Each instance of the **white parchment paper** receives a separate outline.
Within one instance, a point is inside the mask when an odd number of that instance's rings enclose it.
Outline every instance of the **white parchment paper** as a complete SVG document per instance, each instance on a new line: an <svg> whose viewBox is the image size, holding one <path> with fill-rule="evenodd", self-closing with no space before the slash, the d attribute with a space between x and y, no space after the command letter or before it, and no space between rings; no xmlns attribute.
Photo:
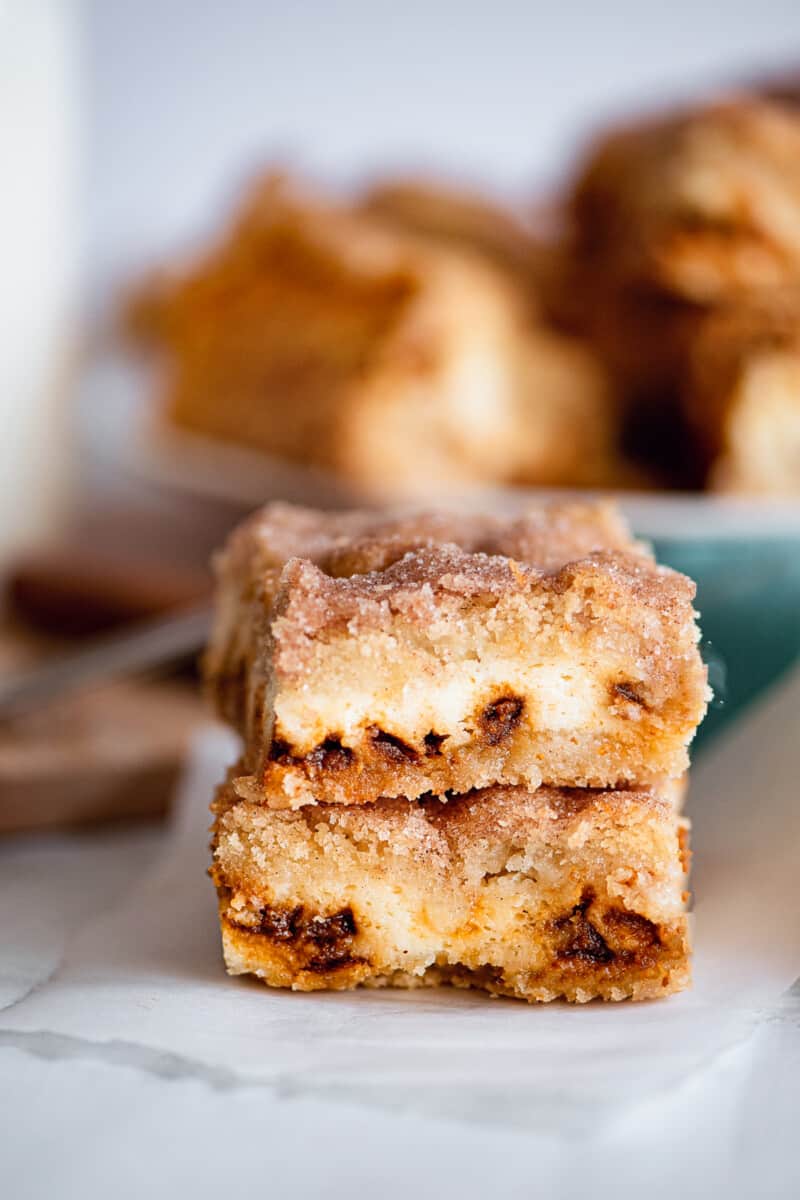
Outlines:
<svg viewBox="0 0 800 1200"><path fill-rule="evenodd" d="M336 1096L369 1104L494 1123L575 1131L603 1124L685 1081L749 1035L756 1024L770 1015L800 973L800 910L797 879L800 862L800 674L795 674L713 745L696 769L689 809L694 824L695 986L684 996L649 1004L532 1006L453 990L302 995L272 991L253 981L228 979L222 971L213 890L206 876L209 798L233 752L229 736L211 730L198 746L185 784L173 834L165 851L120 903L99 911L69 943L60 969L45 983L0 1015L0 1040L46 1054L85 1054L102 1047L103 1057L168 1074L195 1073L216 1087L271 1086L284 1092Z"/></svg>

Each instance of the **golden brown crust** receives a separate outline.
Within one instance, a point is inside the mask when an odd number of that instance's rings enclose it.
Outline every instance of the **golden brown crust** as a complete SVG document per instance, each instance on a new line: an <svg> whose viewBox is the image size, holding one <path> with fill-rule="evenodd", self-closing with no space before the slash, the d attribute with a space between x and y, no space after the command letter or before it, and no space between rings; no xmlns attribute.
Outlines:
<svg viewBox="0 0 800 1200"><path fill-rule="evenodd" d="M215 868L226 962L232 973L253 972L270 985L305 990L349 988L361 984L403 986L449 982L533 1000L651 998L678 990L688 983L688 936L683 906L685 825L676 817L668 796L652 791L613 793L495 788L443 801L385 801L355 809L331 806L280 814L238 801L230 785L221 789L215 806Z"/></svg>
<svg viewBox="0 0 800 1200"><path fill-rule="evenodd" d="M576 950L560 955L554 945L552 964L525 976L510 976L498 969L434 963L417 976L402 970L372 974L370 964L344 949L334 948L331 961L327 959L329 943L323 943L323 955L317 954L310 960L283 946L278 950L256 934L233 923L224 914L220 917L224 950L230 974L253 974L270 986L301 991L350 990L359 986L410 988L447 985L480 989L490 994L541 1003L559 999L578 1004L597 999L608 1001L661 999L686 989L691 984L686 918L654 928L648 923L625 925L626 916L611 908L594 919L584 943L589 954L585 956L578 931L569 935ZM576 916L571 909L563 915L564 927L574 931Z"/></svg>

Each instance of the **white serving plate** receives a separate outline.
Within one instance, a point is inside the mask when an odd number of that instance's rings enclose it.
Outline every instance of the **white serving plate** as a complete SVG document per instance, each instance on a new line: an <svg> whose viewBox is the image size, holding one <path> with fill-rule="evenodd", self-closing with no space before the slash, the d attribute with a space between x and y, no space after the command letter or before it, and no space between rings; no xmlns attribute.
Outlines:
<svg viewBox="0 0 800 1200"><path fill-rule="evenodd" d="M115 411L124 461L141 481L191 496L214 500L239 508L252 508L273 499L330 507L370 504L379 501L409 504L408 497L367 495L322 470L307 468L169 426L153 404L153 374L114 358L94 365L87 380L89 402ZM659 492L579 492L572 489L544 489L503 486L478 486L462 491L415 498L414 505L434 502L452 507L514 512L535 501L614 494L636 532L645 537L679 539L800 537L800 498L786 498Z"/></svg>

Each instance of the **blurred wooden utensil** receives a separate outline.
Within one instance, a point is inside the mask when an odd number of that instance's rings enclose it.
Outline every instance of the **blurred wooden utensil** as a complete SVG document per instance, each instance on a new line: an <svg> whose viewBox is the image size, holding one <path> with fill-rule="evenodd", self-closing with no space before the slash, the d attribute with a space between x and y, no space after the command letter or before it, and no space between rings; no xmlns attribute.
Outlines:
<svg viewBox="0 0 800 1200"><path fill-rule="evenodd" d="M145 674L199 653L208 638L212 616L210 607L202 607L137 624L132 628L92 640L79 649L0 677L0 721L7 722L29 713L34 713L71 693L121 678Z"/></svg>

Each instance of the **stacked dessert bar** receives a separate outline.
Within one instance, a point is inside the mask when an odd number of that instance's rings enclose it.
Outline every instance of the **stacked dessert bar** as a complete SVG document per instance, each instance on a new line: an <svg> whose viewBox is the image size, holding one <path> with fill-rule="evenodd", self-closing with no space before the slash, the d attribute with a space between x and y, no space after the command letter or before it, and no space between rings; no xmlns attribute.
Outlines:
<svg viewBox="0 0 800 1200"><path fill-rule="evenodd" d="M688 746L707 704L706 673L699 654L691 580L656 564L647 548L635 542L613 509L602 505L543 506L516 518L435 514L328 513L273 504L236 530L218 561L218 611L206 666L220 712L241 732L245 751L214 800L214 878L218 891L225 962L231 974L254 973L270 985L304 990L448 982L532 1000L652 998L675 992L689 983L686 893L687 841L680 805Z"/></svg>

